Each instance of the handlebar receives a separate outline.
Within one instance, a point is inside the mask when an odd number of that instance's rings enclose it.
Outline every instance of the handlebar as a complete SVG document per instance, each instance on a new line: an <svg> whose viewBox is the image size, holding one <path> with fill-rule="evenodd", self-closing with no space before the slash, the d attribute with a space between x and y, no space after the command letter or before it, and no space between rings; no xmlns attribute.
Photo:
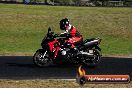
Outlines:
<svg viewBox="0 0 132 88"><path fill-rule="evenodd" d="M55 34L54 37L60 37L60 35L59 34Z"/></svg>
<svg viewBox="0 0 132 88"><path fill-rule="evenodd" d="M47 35L48 35L55 38L58 37L66 37L70 36L66 34L67 35L56 34L55 35L53 31L51 31L51 28L49 28L48 31Z"/></svg>

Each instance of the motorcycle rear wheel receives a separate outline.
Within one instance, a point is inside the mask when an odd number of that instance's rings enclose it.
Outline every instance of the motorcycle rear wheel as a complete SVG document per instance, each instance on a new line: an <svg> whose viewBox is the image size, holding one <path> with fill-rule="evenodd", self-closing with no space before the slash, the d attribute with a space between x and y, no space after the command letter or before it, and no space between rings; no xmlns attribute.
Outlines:
<svg viewBox="0 0 132 88"><path fill-rule="evenodd" d="M95 67L96 66L101 62L101 55L99 51L94 49L94 54L92 59L88 60L86 59L88 58L83 57L82 60L82 64L85 66Z"/></svg>

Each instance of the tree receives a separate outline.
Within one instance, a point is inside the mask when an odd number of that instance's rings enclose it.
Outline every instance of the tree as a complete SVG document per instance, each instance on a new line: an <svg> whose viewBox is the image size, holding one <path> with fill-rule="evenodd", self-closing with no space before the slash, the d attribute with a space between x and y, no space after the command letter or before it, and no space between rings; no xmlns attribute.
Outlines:
<svg viewBox="0 0 132 88"><path fill-rule="evenodd" d="M72 0L75 4L75 5L79 6L82 0Z"/></svg>
<svg viewBox="0 0 132 88"><path fill-rule="evenodd" d="M72 4L72 0L63 0L63 3L67 5Z"/></svg>
<svg viewBox="0 0 132 88"><path fill-rule="evenodd" d="M73 0L51 0L52 2L55 1L53 2L58 3L62 5L69 5L73 3Z"/></svg>

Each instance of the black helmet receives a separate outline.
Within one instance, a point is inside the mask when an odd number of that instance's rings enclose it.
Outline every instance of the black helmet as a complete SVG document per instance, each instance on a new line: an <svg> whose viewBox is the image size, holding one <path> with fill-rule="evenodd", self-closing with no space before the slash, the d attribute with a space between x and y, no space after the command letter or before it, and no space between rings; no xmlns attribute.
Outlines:
<svg viewBox="0 0 132 88"><path fill-rule="evenodd" d="M60 22L60 29L62 30L66 30L66 27L69 26L69 21L66 17L64 20L63 18Z"/></svg>

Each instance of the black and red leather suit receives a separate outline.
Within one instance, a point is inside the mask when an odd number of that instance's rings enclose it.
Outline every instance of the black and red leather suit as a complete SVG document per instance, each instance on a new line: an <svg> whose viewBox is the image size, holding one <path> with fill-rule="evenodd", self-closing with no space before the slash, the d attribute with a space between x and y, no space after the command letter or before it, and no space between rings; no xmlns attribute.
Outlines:
<svg viewBox="0 0 132 88"><path fill-rule="evenodd" d="M65 40L65 42L69 42L72 43L72 47L70 48L74 48L75 46L75 45L79 44L82 40L82 36L80 34L77 30L76 27L73 26L69 24L66 28L65 32L60 34L63 35L69 35L69 39L67 40Z"/></svg>
<svg viewBox="0 0 132 88"><path fill-rule="evenodd" d="M60 21L60 28L61 30L65 30L65 32L60 34L63 35L69 35L69 39L64 42L68 42L72 43L72 47L70 48L74 48L75 46L75 45L79 44L82 40L83 39L79 32L77 31L76 27L72 26L67 18L63 19Z"/></svg>
<svg viewBox="0 0 132 88"><path fill-rule="evenodd" d="M82 43L82 37L75 27L70 24L68 19L66 17L64 20L63 18L60 22L60 28L61 30L65 30L66 31L62 33L58 36L65 36L69 38L64 41L67 42L68 42L72 44L73 45L69 48L73 48L74 49L76 45L80 43L81 41ZM56 40L53 41L48 43L49 47L51 52L54 52L54 59L55 59L57 55L59 50L60 50L60 47L56 47L55 49L55 45L54 47L55 43L59 42L58 43L60 42Z"/></svg>

